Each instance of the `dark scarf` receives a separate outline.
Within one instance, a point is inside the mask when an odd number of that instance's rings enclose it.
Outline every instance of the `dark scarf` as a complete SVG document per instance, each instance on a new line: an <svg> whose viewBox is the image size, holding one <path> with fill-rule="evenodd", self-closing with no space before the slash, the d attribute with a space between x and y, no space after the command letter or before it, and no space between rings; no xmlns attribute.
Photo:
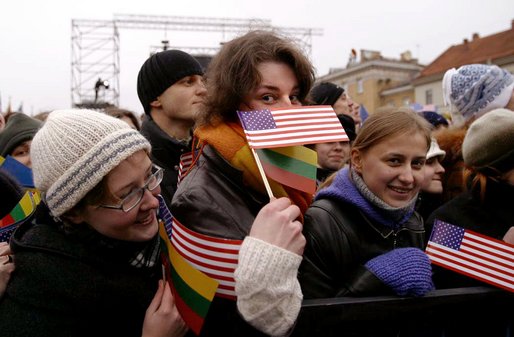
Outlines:
<svg viewBox="0 0 514 337"><path fill-rule="evenodd" d="M353 169L343 168L337 174L332 184L326 188L319 191L314 200L325 198L332 198L349 203L355 206L359 209L367 216L388 228L397 229L411 217L414 212L416 197L405 207L395 208L388 205L375 195L366 185L360 176Z"/></svg>

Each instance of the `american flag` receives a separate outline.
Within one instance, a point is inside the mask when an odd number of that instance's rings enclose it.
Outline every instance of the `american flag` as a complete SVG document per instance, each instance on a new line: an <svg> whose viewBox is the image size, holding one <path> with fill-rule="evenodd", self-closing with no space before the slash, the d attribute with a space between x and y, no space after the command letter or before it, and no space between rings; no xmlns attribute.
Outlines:
<svg viewBox="0 0 514 337"><path fill-rule="evenodd" d="M514 293L514 245L509 244L499 240L437 220L436 219L434 226L426 251L432 262L443 267L504 289Z"/></svg>
<svg viewBox="0 0 514 337"><path fill-rule="evenodd" d="M197 269L215 280L219 283L216 293L217 296L236 300L234 274L238 261L238 254L243 240L235 240L213 237L198 233L187 228L174 218L172 228L171 242L173 246L181 256Z"/></svg>
<svg viewBox="0 0 514 337"><path fill-rule="evenodd" d="M180 157L180 161L178 175L177 186L185 176L192 165L194 158L194 156L196 156L197 151L193 152L189 152L181 155Z"/></svg>
<svg viewBox="0 0 514 337"><path fill-rule="evenodd" d="M349 140L340 122L331 106L306 106L286 109L268 110L268 109L249 111L238 111L238 115L245 131L249 145L254 149L280 147L318 143L347 141Z"/></svg>

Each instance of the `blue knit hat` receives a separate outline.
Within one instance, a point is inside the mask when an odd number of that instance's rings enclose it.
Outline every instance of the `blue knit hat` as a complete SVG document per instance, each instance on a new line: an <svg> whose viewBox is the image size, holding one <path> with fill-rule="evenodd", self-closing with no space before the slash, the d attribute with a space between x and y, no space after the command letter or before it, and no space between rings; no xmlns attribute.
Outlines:
<svg viewBox="0 0 514 337"><path fill-rule="evenodd" d="M512 96L514 85L514 76L507 71L495 65L472 64L461 66L457 71L453 68L446 72L443 79L443 97L446 105L451 104L456 108L451 110L453 115L456 112L462 115L466 121L470 120L474 116L478 117L496 108L502 108L506 106Z"/></svg>

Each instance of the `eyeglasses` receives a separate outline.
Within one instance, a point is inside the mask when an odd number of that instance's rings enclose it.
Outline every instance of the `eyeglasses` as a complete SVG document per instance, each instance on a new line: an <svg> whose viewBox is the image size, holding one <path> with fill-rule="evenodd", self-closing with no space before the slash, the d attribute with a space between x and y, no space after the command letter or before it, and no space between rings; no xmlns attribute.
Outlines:
<svg viewBox="0 0 514 337"><path fill-rule="evenodd" d="M119 205L99 205L98 207L121 210L124 212L128 212L137 206L141 201L144 195L146 189L152 191L157 188L163 179L164 170L156 165L154 164L152 167L152 171L154 171L145 183L143 187L135 189L129 193L126 197L124 197Z"/></svg>

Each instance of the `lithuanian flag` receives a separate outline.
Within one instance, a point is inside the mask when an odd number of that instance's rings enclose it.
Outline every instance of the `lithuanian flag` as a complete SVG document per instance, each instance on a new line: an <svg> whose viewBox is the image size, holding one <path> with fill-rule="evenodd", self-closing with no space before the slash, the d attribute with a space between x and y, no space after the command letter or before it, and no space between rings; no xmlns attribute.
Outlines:
<svg viewBox="0 0 514 337"><path fill-rule="evenodd" d="M189 264L176 250L171 243L163 221L159 222L159 232L161 239L161 244L162 252L161 256L166 274L166 279L171 283L176 305L182 317L190 329L197 335L199 335L210 306L216 292L218 286L218 282L209 277Z"/></svg>
<svg viewBox="0 0 514 337"><path fill-rule="evenodd" d="M317 153L316 152L303 146L290 146L288 147L281 147L266 149L256 149L256 152L261 162L267 177L272 179L281 184L309 193L314 193L316 188Z"/></svg>

